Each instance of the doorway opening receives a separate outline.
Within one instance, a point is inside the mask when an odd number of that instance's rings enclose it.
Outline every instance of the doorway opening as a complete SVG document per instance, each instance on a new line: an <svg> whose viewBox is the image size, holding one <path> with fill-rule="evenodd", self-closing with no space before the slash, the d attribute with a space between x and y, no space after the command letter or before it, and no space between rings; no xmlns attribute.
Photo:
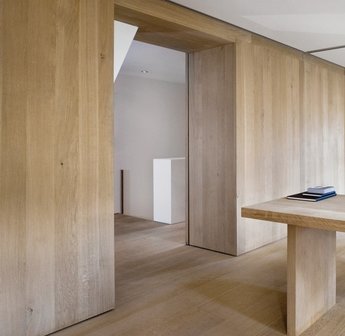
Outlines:
<svg viewBox="0 0 345 336"><path fill-rule="evenodd" d="M186 57L185 53L133 40L114 85L115 135L115 205L116 221L126 220L132 223L132 229L141 227L144 221L170 224L185 223L187 186L186 180L187 116L187 104ZM127 220L124 216L129 216L133 220Z"/></svg>
<svg viewBox="0 0 345 336"><path fill-rule="evenodd" d="M136 41L133 41L114 84L114 124L115 162L114 166L115 194L115 238L117 307L142 295L137 284L140 280L143 286L150 286L144 282L151 279L141 273L157 271L157 265L165 265L164 259L184 248L187 236L186 213L186 190L187 106L186 55L181 52ZM157 274L157 281L161 278Z"/></svg>

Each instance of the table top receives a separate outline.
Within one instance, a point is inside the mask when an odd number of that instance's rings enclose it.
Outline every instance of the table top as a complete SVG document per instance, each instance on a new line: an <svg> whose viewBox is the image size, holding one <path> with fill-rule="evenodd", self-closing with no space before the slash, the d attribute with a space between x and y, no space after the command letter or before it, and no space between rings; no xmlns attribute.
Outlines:
<svg viewBox="0 0 345 336"><path fill-rule="evenodd" d="M345 231L345 195L337 195L337 196L316 202L312 202L293 200L282 198L241 208L243 217L288 224L293 225L327 230L336 231Z"/></svg>

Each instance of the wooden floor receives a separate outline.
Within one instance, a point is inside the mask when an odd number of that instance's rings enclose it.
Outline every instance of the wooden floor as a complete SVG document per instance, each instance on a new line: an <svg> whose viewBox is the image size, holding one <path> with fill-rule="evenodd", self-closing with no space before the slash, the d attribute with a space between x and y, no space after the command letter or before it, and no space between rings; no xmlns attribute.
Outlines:
<svg viewBox="0 0 345 336"><path fill-rule="evenodd" d="M138 335L163 336L173 335L180 336L238 336L277 336L286 334L286 239L239 257L233 257L184 245L184 224L164 225L125 216L117 216L115 225L116 237L116 292L117 308L110 312L54 334L54 336L117 336L123 335L134 336ZM337 241L337 304L332 310L305 332L302 336L328 336L345 335L345 239L342 235Z"/></svg>

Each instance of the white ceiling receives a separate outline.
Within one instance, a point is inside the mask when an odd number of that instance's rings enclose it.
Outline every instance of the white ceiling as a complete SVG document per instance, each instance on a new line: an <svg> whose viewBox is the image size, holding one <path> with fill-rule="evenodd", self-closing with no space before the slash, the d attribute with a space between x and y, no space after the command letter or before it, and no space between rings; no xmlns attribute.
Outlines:
<svg viewBox="0 0 345 336"><path fill-rule="evenodd" d="M219 0L215 1L207 0L172 0L176 3L206 14L288 45L306 52L309 51L340 46L345 46L345 0ZM312 53L314 55L320 57L345 67L345 48L332 51Z"/></svg>
<svg viewBox="0 0 345 336"><path fill-rule="evenodd" d="M186 59L185 53L137 41L134 40L128 52L120 72L120 74L135 76L152 79L161 80L177 83L185 83ZM147 73L142 73L143 69L149 72Z"/></svg>

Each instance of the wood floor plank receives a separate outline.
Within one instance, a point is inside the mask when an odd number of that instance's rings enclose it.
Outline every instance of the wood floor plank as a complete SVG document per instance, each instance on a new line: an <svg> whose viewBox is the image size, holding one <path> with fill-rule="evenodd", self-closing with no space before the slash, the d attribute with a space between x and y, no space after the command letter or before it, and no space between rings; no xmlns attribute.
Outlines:
<svg viewBox="0 0 345 336"><path fill-rule="evenodd" d="M192 336L196 335L209 336L277 336L286 335L286 254L287 244L285 239L238 257L234 257L184 245L184 224L165 225L117 214L115 227L116 239L116 284L117 308L113 311L54 334L56 336ZM339 235L337 241L337 295L337 305L305 332L303 336L345 335L345 235Z"/></svg>

